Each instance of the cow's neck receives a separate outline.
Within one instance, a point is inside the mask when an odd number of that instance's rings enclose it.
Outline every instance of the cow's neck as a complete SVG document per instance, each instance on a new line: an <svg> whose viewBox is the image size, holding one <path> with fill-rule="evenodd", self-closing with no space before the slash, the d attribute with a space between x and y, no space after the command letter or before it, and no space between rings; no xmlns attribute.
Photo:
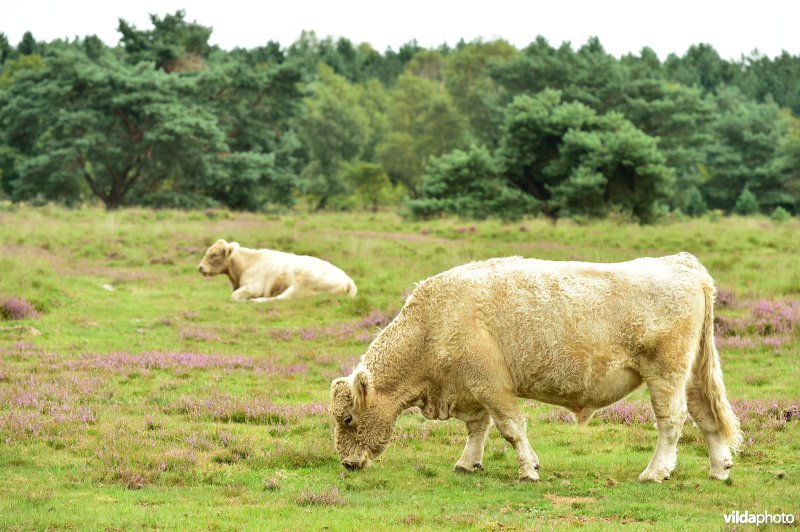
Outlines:
<svg viewBox="0 0 800 532"><path fill-rule="evenodd" d="M401 408L413 407L426 389L426 368L421 335L405 317L401 315L381 332L371 345L363 361L370 373L377 393L391 395Z"/></svg>
<svg viewBox="0 0 800 532"><path fill-rule="evenodd" d="M225 272L231 282L232 288L235 292L240 286L239 281L240 277L240 274L236 268L231 264L226 272Z"/></svg>
<svg viewBox="0 0 800 532"><path fill-rule="evenodd" d="M225 272L232 285L234 291L241 287L240 281L242 274L246 268L256 260L259 254L258 250L254 250L246 248L238 247L233 253L229 259L228 267Z"/></svg>

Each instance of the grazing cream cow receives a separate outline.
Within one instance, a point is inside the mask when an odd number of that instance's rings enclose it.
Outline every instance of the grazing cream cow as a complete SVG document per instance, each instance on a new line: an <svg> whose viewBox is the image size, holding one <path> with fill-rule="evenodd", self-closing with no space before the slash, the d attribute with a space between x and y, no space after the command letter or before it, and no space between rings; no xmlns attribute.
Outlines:
<svg viewBox="0 0 800 532"><path fill-rule="evenodd" d="M321 293L344 294L355 297L357 289L355 283L339 268L322 259L265 249L254 250L242 247L236 242L229 243L220 239L209 248L198 267L199 272L205 276L225 274L229 277L233 288L232 301L268 302L287 299L293 297Z"/></svg>
<svg viewBox="0 0 800 532"><path fill-rule="evenodd" d="M516 451L520 480L538 480L539 460L527 439L525 419L518 406L518 397L563 406L574 413L579 423L586 423L594 411L620 400L644 382L649 389L658 430L655 454L638 479L659 482L668 478L676 465L676 445L688 411L703 433L709 449L711 478L726 479L732 466L732 454L742 441L739 425L727 399L713 333L714 281L694 256L682 253L662 258L643 258L616 264L547 261L512 257L472 263L441 273L419 284L398 316L374 340L351 375L332 381L330 411L335 420L335 444L344 467L351 470L363 468L384 451L390 440L397 416L406 408L418 406L427 419L457 418L466 422L468 436L465 448L454 469L459 472L470 472L482 467L484 446L491 420Z"/></svg>

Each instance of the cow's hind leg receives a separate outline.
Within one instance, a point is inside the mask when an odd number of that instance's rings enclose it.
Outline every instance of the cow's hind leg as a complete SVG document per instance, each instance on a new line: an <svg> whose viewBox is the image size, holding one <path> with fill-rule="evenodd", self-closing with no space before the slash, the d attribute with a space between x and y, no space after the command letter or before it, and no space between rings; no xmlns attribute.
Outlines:
<svg viewBox="0 0 800 532"><path fill-rule="evenodd" d="M491 421L491 417L487 411L483 411L479 416L466 422L468 433L468 437L464 451L454 467L454 472L466 473L475 471L477 469L482 469L482 461L486 439L489 431Z"/></svg>
<svg viewBox="0 0 800 532"><path fill-rule="evenodd" d="M679 373L673 373L671 377L660 377L646 378L651 397L651 402L656 418L658 436L655 453L647 467L640 475L639 480L661 482L669 478L676 465L677 457L677 444L686 416L685 384L686 376Z"/></svg>
<svg viewBox="0 0 800 532"><path fill-rule="evenodd" d="M713 415L711 403L703 393L699 377L693 374L686 388L686 394L689 412L695 423L702 432L709 449L710 466L709 477L724 480L728 478L733 462L731 451L728 443L721 433L717 421Z"/></svg>

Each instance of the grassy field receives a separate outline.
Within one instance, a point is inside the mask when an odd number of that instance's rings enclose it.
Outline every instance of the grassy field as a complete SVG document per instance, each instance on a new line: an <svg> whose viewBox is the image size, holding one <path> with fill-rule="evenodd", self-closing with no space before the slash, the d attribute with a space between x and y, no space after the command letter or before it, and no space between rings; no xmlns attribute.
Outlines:
<svg viewBox="0 0 800 532"><path fill-rule="evenodd" d="M800 225L796 219L778 225L766 219L706 219L643 227L603 221L582 226L533 220L511 224L449 220L410 223L393 214L333 214L276 216L206 212L118 211L5 207L0 212L0 324L0 528L337 528L521 528L634 524L659 528L724 528L723 514L733 511L800 513L800 411ZM678 469L662 486L636 482L653 452L656 434L643 388L580 428L558 408L527 401L528 435L542 463L540 483L518 483L513 449L492 429L482 472L462 476L451 472L467 436L461 421L430 422L411 412L400 417L391 446L371 469L350 474L339 465L326 408L331 379L349 373L375 333L393 317L416 281L470 260L509 255L565 260L612 261L684 251L698 255L720 285L717 334L728 390L744 426L745 444L727 483L707 480L707 451L699 431L687 422L680 443ZM263 305L231 303L227 278L203 279L195 270L207 245L220 237L246 245L320 256L344 268L360 287L356 299L321 297ZM29 312L28 301L37 313L21 320L9 319Z"/></svg>

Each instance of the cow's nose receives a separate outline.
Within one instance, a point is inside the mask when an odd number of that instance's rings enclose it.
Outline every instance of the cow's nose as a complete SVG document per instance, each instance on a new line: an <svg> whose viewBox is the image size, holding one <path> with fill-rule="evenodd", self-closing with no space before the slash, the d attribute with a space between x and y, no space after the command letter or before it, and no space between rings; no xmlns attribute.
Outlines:
<svg viewBox="0 0 800 532"><path fill-rule="evenodd" d="M203 267L202 265L198 265L198 271L202 273L203 271Z"/></svg>

